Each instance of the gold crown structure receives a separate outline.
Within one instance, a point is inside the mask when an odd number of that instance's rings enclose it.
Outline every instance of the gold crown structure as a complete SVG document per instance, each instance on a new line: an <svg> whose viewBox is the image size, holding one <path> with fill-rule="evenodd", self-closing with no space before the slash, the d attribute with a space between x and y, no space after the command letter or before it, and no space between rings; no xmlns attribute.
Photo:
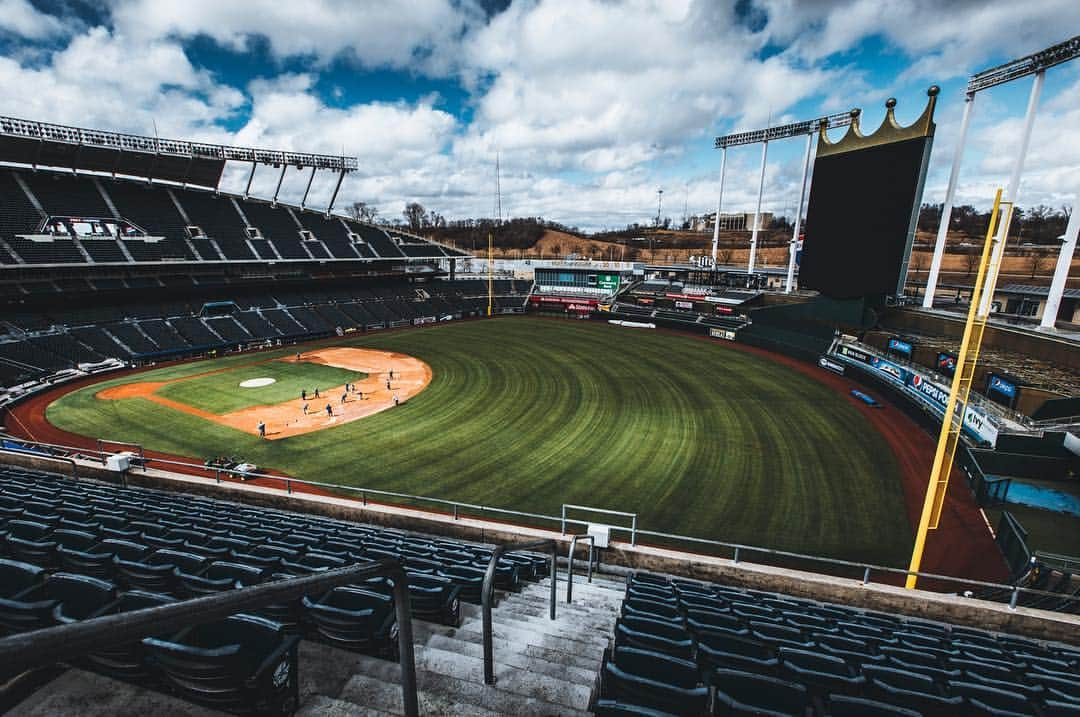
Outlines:
<svg viewBox="0 0 1080 717"><path fill-rule="evenodd" d="M851 110L852 121L843 137L838 142L833 142L827 137L825 121L821 123L817 149L817 158L913 139L933 136L936 126L933 120L936 98L941 90L936 84L927 89L928 102L920 117L912 124L906 127L899 125L896 120L894 110L897 102L896 98L889 98L886 102L887 111L884 120L877 130L867 136L861 133L859 120L862 109L856 108Z"/></svg>

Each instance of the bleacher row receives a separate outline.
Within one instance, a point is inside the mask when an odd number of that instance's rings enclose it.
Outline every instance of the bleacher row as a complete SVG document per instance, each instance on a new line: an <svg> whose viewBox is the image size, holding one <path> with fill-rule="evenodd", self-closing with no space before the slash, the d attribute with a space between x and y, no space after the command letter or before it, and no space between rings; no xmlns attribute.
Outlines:
<svg viewBox="0 0 1080 717"><path fill-rule="evenodd" d="M0 634L11 634L190 598L379 559L394 558L406 569L413 617L457 627L461 619L460 600L479 604L484 573L493 552L490 547L373 527L159 491L121 488L6 466L0 470ZM289 700L295 709L296 642L299 637L396 661L397 629L390 580L376 578L231 618L92 653L80 664L111 677L148 685L218 709L282 713ZM496 569L496 589L512 590L548 574L546 557L513 552L502 557ZM289 677L274 673L283 656L292 653L284 663Z"/></svg>
<svg viewBox="0 0 1080 717"><path fill-rule="evenodd" d="M0 203L5 207L0 222L0 265L225 261L337 260L442 258L462 254L396 231L393 239L384 229L335 215L328 219L321 213L201 190L104 177L48 171L27 171L7 168L0 170ZM147 234L136 236L105 233L77 236L65 232L41 241L28 239L25 235L37 235L46 217L69 217L85 219L125 220ZM198 227L199 233L189 232L189 227Z"/></svg>
<svg viewBox="0 0 1080 717"><path fill-rule="evenodd" d="M614 646L605 652L596 712L602 715L658 715L662 714L887 716L1028 715L1051 717L1080 714L1080 648L957 626L795 598L790 596L638 573L630 577L615 630Z"/></svg>
<svg viewBox="0 0 1080 717"><path fill-rule="evenodd" d="M486 283L478 280L454 280L415 285L404 284L335 290L283 291L241 298L217 316L205 315L202 303L180 301L129 303L116 307L74 308L60 312L13 315L0 322L0 386L14 386L41 375L73 368L79 363L97 363L108 358L131 359L168 356L270 340L294 340L328 335L337 330L371 330L406 325L415 321L480 316L486 312ZM528 292L528 282L507 280L495 282L497 312L520 310Z"/></svg>

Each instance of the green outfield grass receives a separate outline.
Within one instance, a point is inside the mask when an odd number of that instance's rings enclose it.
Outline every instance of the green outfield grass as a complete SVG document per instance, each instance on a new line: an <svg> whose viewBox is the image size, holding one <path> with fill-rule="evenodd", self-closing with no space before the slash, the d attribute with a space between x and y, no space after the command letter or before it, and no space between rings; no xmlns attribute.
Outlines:
<svg viewBox="0 0 1080 717"><path fill-rule="evenodd" d="M299 402L301 389L305 389L311 395L317 386L325 391L330 387L361 380L367 376L363 373L311 362L289 362L274 360L246 366L239 366L230 370L180 381L163 386L156 391L158 395L219 415L256 405L272 405L292 400ZM240 382L263 377L274 378L277 383L257 388L240 388ZM202 370L210 370L213 364L201 363ZM259 361L258 355L249 355L249 361Z"/></svg>
<svg viewBox="0 0 1080 717"><path fill-rule="evenodd" d="M147 448L197 457L228 453L306 479L405 492L554 515L565 502L640 513L641 528L897 565L906 565L911 539L897 466L885 440L862 419L847 397L782 365L716 342L590 323L522 318L508 318L370 335L326 342L404 352L429 363L435 376L427 389L399 408L319 432L268 442L138 398L104 402L93 395L104 386L131 381L159 380L252 361L242 356L180 366L111 381L68 394L48 408L47 417L58 427L81 434L142 443ZM231 371L220 386L239 383Z"/></svg>

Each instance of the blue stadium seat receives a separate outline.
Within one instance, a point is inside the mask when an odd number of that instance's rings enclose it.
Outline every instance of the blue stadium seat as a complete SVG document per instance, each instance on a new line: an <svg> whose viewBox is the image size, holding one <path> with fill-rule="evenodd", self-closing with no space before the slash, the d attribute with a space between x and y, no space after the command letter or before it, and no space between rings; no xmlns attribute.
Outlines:
<svg viewBox="0 0 1080 717"><path fill-rule="evenodd" d="M830 693L850 694L857 697L862 692L867 679L842 659L812 651L780 647L781 674L787 678L801 683L809 688L816 696L823 697Z"/></svg>
<svg viewBox="0 0 1080 717"><path fill-rule="evenodd" d="M117 645L90 653L86 657L86 665L97 672L121 679L136 682L144 682L149 676L144 657L144 648L141 640L126 644ZM177 601L172 596L141 591L128 591L121 593L113 608L114 612L128 612L171 603Z"/></svg>
<svg viewBox="0 0 1080 717"><path fill-rule="evenodd" d="M693 658L694 650L694 641L688 631L680 625L671 622L633 616L625 616L618 619L615 626L615 646L623 645L661 652L676 657L689 660Z"/></svg>
<svg viewBox="0 0 1080 717"><path fill-rule="evenodd" d="M992 715L1004 717L1012 717L1016 715L1038 715L1038 711L1032 702L1024 694L1005 689L997 688L969 682L955 681L948 681L947 686L948 692L953 696L962 697L969 706L980 714Z"/></svg>
<svg viewBox="0 0 1080 717"><path fill-rule="evenodd" d="M811 705L810 696L803 685L776 678L733 670L716 670L709 674L710 685L715 688L715 714L720 715L765 715L769 717L804 717Z"/></svg>
<svg viewBox="0 0 1080 717"><path fill-rule="evenodd" d="M831 695L828 701L828 717L921 717L921 712L868 699L843 695Z"/></svg>
<svg viewBox="0 0 1080 717"><path fill-rule="evenodd" d="M776 651L769 645L750 637L739 637L724 633L702 632L697 634L697 660L703 670L721 669L731 667L760 674L774 674L778 668L779 662Z"/></svg>
<svg viewBox="0 0 1080 717"><path fill-rule="evenodd" d="M320 599L314 600L305 595L302 599L305 615L321 636L333 644L348 649L384 656L393 659L397 659L397 625L393 601L391 597L372 590L367 590L354 587L339 587L330 591Z"/></svg>
<svg viewBox="0 0 1080 717"><path fill-rule="evenodd" d="M45 570L39 566L7 559L0 559L0 600L19 600L23 596L39 588L45 580Z"/></svg>
<svg viewBox="0 0 1080 717"><path fill-rule="evenodd" d="M91 577L66 573L56 573L47 580L45 588L49 597L58 601L53 611L53 619L58 624L67 624L100 616L109 612L115 607L117 599L117 590L113 583Z"/></svg>
<svg viewBox="0 0 1080 717"><path fill-rule="evenodd" d="M213 561L203 569L200 563L200 571L194 574L186 572L178 565L179 590L184 596L196 597L261 583L267 579L268 573L264 568L239 563L223 561Z"/></svg>
<svg viewBox="0 0 1080 717"><path fill-rule="evenodd" d="M681 715L701 715L707 706L708 690L701 684L697 667L694 663L657 652L628 647L616 647L610 653L606 653L601 676L601 695L616 701L637 704L656 709L671 711Z"/></svg>
<svg viewBox="0 0 1080 717"><path fill-rule="evenodd" d="M617 701L601 699L597 701L592 713L599 717L675 717L671 712L664 711Z"/></svg>
<svg viewBox="0 0 1080 717"><path fill-rule="evenodd" d="M289 714L298 704L297 650L299 636L287 634L282 626L266 619L249 615L237 615L222 620L187 628L168 638L147 638L143 640L148 661L179 695L194 702L223 711Z"/></svg>

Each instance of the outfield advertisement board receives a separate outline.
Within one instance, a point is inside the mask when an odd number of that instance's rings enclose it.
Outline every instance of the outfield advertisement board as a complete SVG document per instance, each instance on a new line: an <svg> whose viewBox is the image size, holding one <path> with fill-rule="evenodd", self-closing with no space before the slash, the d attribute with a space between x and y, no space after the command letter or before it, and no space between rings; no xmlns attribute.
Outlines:
<svg viewBox="0 0 1080 717"><path fill-rule="evenodd" d="M947 405L950 388L935 381L929 375L874 355L863 349L841 343L836 349L833 358L845 359L849 363L858 365L864 370L893 384L938 415L943 416ZM995 445L997 436L997 429L982 410L969 405L964 411L963 426L968 435L980 441Z"/></svg>
<svg viewBox="0 0 1080 717"><path fill-rule="evenodd" d="M731 329L711 328L709 331L709 335L714 338L719 338L732 341L736 340L736 331Z"/></svg>
<svg viewBox="0 0 1080 717"><path fill-rule="evenodd" d="M820 367L843 376L845 372L845 365L833 359L826 355L821 355L818 362Z"/></svg>

